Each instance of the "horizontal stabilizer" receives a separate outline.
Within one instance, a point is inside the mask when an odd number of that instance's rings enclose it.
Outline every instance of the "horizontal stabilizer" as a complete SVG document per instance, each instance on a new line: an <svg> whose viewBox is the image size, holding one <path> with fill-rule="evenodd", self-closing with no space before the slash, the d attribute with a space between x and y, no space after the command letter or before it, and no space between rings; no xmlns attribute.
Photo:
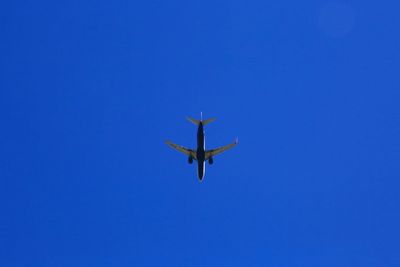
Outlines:
<svg viewBox="0 0 400 267"><path fill-rule="evenodd" d="M203 125L206 125L211 122L215 120L215 118L210 118L208 119L203 121Z"/></svg>
<svg viewBox="0 0 400 267"><path fill-rule="evenodd" d="M203 126L206 125L211 122L215 120L215 118L212 118L204 120L199 120L189 117L186 118L191 122L196 125L197 125L201 124L199 123L202 122Z"/></svg>
<svg viewBox="0 0 400 267"><path fill-rule="evenodd" d="M200 121L201 120L197 120L193 118L189 117L186 118L194 124L197 125L199 125Z"/></svg>

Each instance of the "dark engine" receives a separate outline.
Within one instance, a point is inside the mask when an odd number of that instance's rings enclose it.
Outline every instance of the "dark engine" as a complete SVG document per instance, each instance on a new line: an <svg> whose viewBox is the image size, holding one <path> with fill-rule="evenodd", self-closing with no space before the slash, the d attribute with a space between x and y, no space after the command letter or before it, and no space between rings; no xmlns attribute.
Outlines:
<svg viewBox="0 0 400 267"><path fill-rule="evenodd" d="M189 164L192 164L193 162L193 157L191 156L189 156L188 160Z"/></svg>
<svg viewBox="0 0 400 267"><path fill-rule="evenodd" d="M213 158L211 156L208 161L211 166L213 163Z"/></svg>

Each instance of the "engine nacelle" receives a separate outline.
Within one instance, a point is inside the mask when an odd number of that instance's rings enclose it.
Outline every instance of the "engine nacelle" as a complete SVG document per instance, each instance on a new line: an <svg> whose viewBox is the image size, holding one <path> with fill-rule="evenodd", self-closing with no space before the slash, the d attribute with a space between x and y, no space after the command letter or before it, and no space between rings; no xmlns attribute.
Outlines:
<svg viewBox="0 0 400 267"><path fill-rule="evenodd" d="M193 162L193 157L191 156L189 156L188 160L189 164L192 164Z"/></svg>
<svg viewBox="0 0 400 267"><path fill-rule="evenodd" d="M208 161L211 166L213 163L213 158L211 156Z"/></svg>

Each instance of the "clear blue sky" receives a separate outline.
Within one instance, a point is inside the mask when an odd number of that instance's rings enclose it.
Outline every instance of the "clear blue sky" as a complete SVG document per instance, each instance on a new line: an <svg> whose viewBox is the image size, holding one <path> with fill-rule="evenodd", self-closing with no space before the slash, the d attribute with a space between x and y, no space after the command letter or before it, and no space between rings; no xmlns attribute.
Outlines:
<svg viewBox="0 0 400 267"><path fill-rule="evenodd" d="M2 1L0 14L0 266L66 266L236 266L307 267L400 266L400 74L400 4L396 0L382 1L349 0L334 2L312 0L254 1L220 0L214 1L77 1L18 1ZM239 136L239 146L215 158L214 165L207 168L205 180L199 184L195 167L188 164L186 157L167 147L163 142L167 139L188 147L195 147L196 127L184 119L186 115L198 117L201 110L205 117L217 117L216 121L206 127L207 146L211 148L227 144Z"/></svg>

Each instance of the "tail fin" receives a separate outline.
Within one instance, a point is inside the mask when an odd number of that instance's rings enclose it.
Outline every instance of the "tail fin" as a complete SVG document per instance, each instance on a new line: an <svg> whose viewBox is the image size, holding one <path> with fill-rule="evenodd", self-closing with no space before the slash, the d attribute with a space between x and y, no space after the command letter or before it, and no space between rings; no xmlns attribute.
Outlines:
<svg viewBox="0 0 400 267"><path fill-rule="evenodd" d="M215 118L213 118L207 119L203 121L201 120L197 120L190 117L188 117L186 118L194 124L197 125L201 124L200 123L201 121L203 125L205 125L215 120Z"/></svg>

